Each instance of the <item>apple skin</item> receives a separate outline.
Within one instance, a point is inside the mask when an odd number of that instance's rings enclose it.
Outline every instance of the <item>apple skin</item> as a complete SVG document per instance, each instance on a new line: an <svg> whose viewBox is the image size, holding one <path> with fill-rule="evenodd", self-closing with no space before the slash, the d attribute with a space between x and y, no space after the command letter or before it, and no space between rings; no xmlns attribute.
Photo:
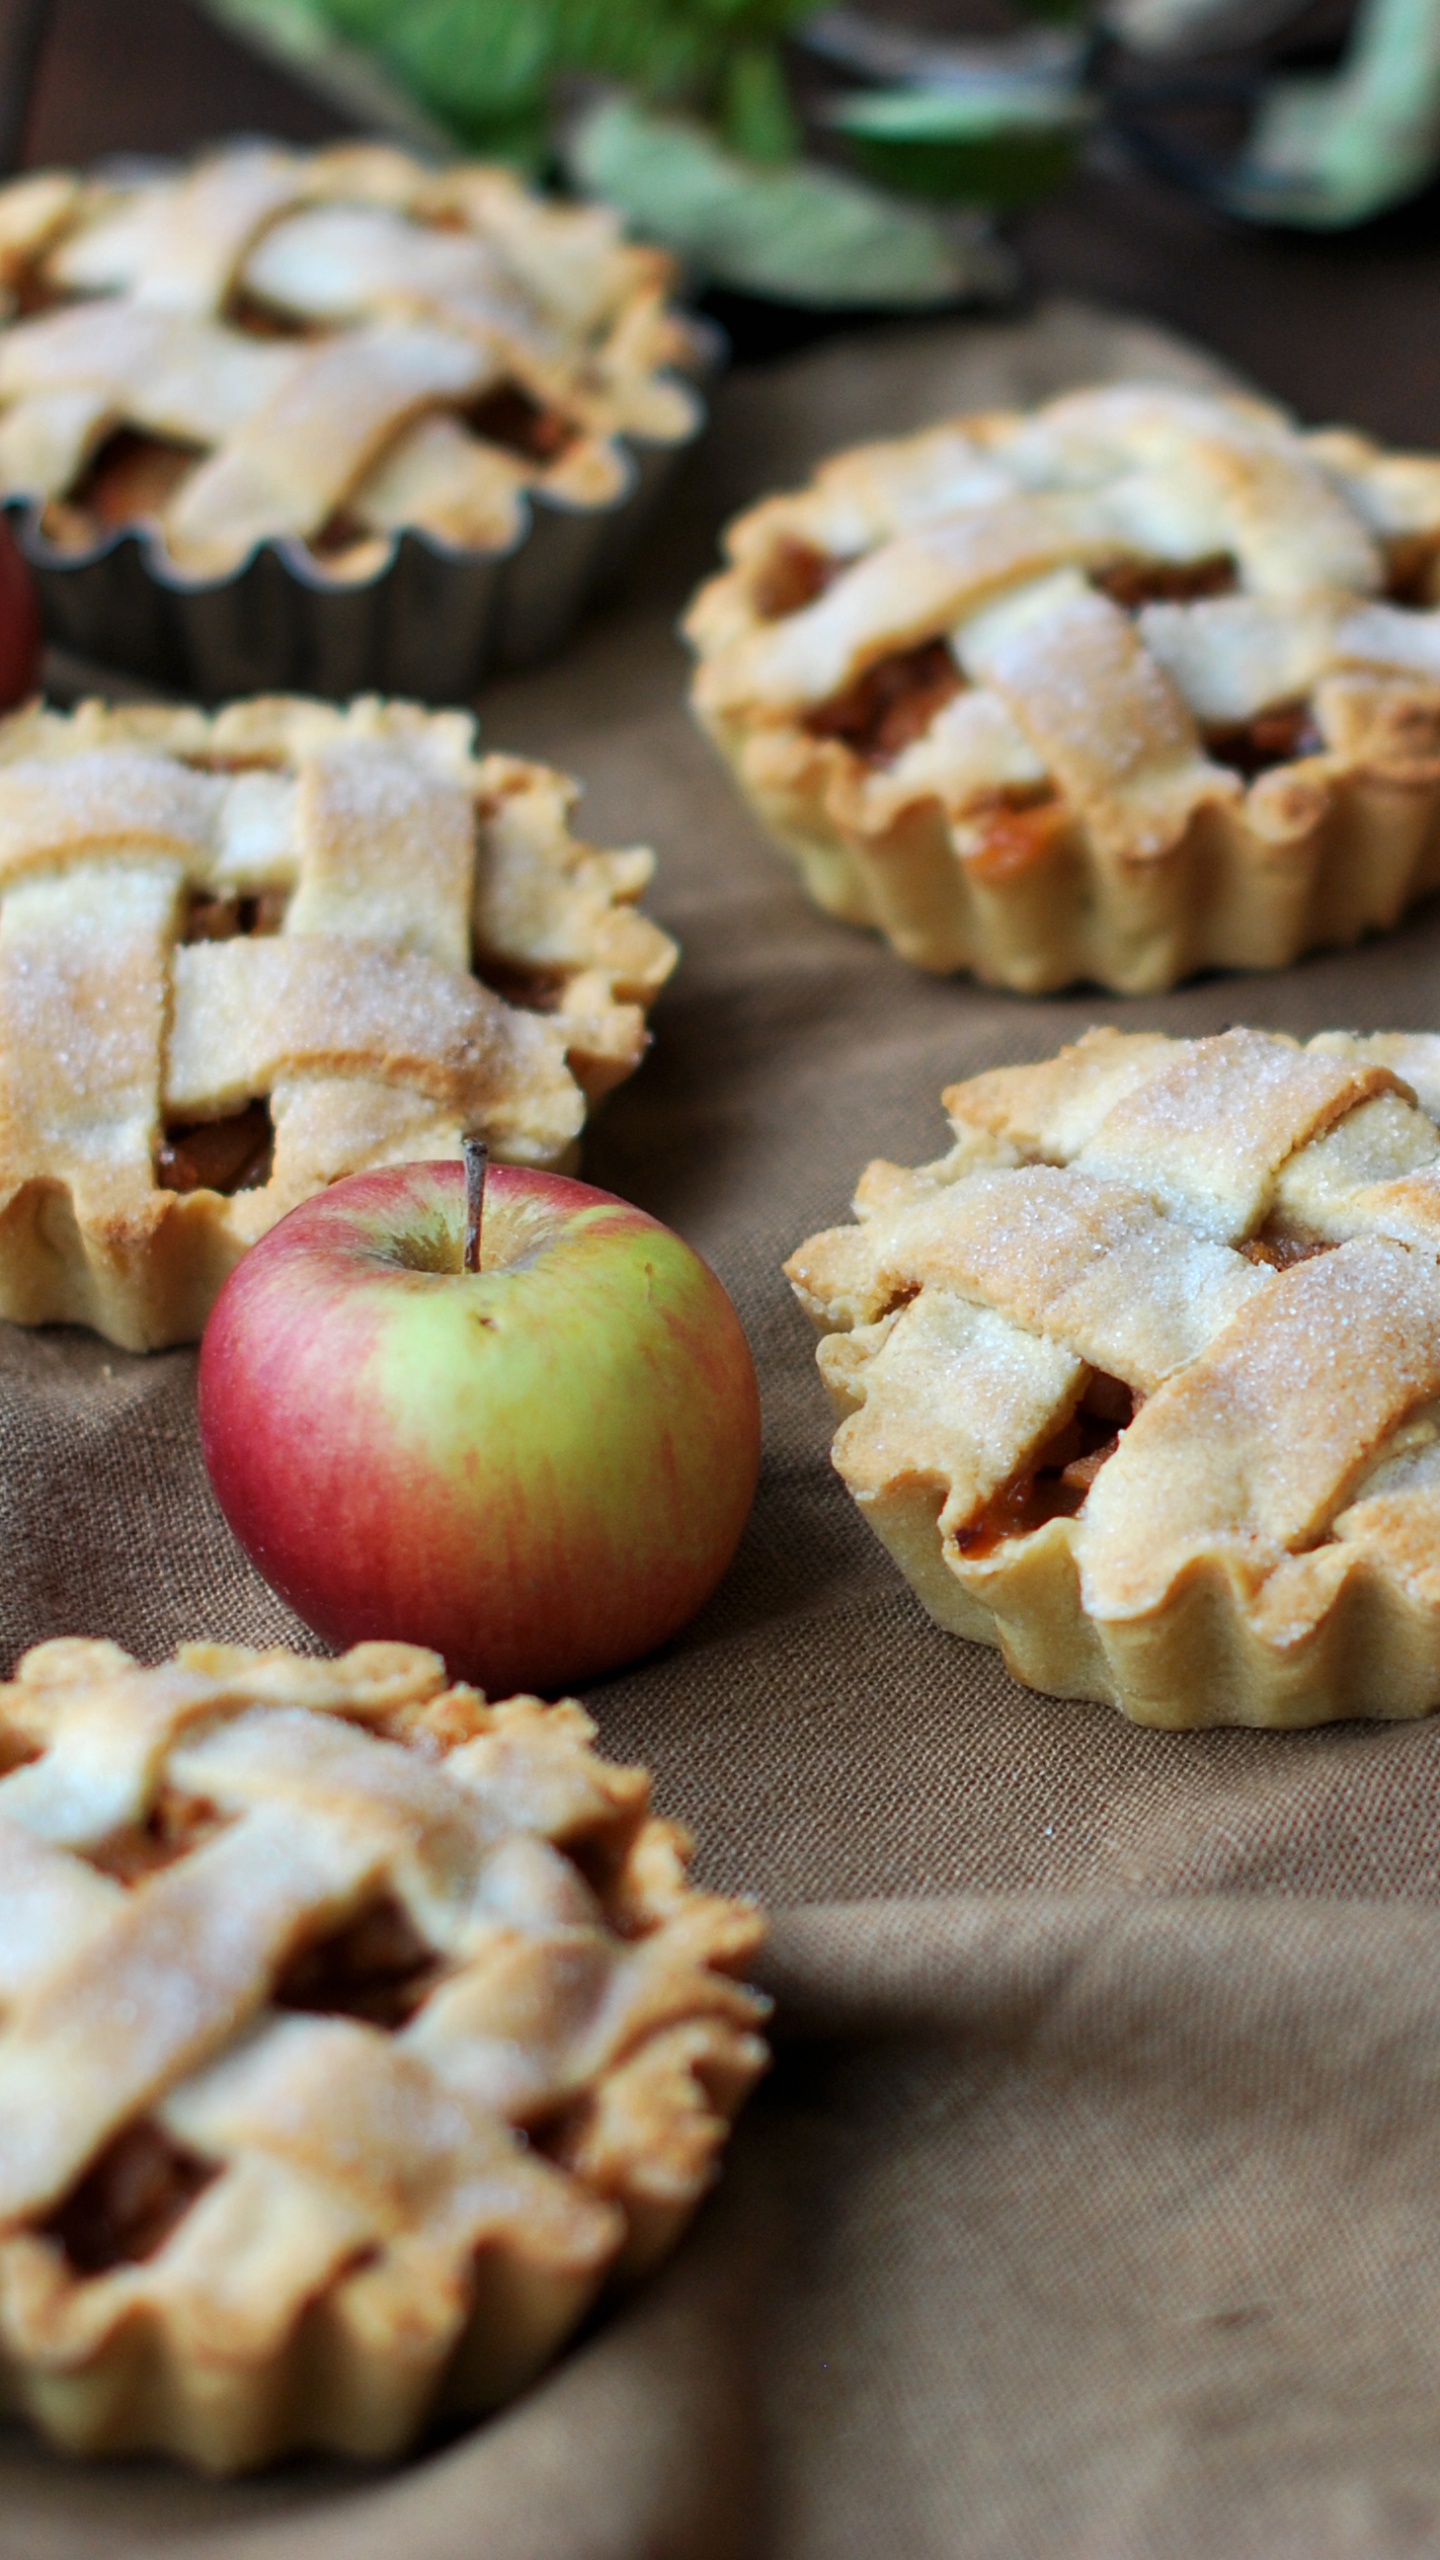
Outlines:
<svg viewBox="0 0 1440 2560"><path fill-rule="evenodd" d="M671 1636L706 1599L731 1560L753 1500L759 1465L759 1403L753 1363L739 1320L718 1279L681 1239L632 1205L566 1177L495 1166L486 1185L480 1273L462 1271L465 1171L457 1161L387 1167L345 1179L295 1209L253 1247L222 1288L201 1344L199 1403L203 1453L222 1512L262 1574L308 1625L340 1648L367 1638L407 1640L436 1648L452 1672L501 1697L519 1689L551 1695L635 1659Z"/></svg>
<svg viewBox="0 0 1440 2560"><path fill-rule="evenodd" d="M38 601L33 578L6 519L0 513L0 710L11 708L31 692L36 682L41 648L41 628Z"/></svg>

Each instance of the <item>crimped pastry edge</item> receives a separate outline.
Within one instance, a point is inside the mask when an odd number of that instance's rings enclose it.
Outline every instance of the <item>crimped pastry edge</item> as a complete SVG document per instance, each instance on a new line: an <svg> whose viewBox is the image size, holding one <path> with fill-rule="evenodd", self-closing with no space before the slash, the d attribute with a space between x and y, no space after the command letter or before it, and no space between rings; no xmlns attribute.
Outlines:
<svg viewBox="0 0 1440 2560"><path fill-rule="evenodd" d="M916 800L885 827L864 828L838 807L845 751L795 728L745 729L696 704L697 715L778 848L792 861L812 902L841 921L879 931L902 959L939 976L967 971L985 983L1036 996L1086 980L1123 995L1160 992L1208 967L1265 971L1286 967L1310 949L1344 946L1393 926L1412 902L1440 885L1440 767L1433 759L1387 763L1328 753L1280 770L1300 785L1291 824L1257 826L1248 792L1235 806L1204 805L1165 854L1142 861L1101 861L1072 824L1052 857L1008 878L976 882L953 850L946 813L936 798ZM1404 688L1406 703L1434 716L1436 687Z"/></svg>
<svg viewBox="0 0 1440 2560"><path fill-rule="evenodd" d="M1219 1560L1205 1560L1168 1591L1161 1606L1136 1617L1107 1620L1083 1609L1072 1519L1052 1520L993 1560L950 1562L937 1527L942 1495L918 1487L908 1494L856 1496L861 1515L900 1568L928 1615L946 1631L999 1650L1013 1677L1044 1694L1111 1705L1136 1724L1172 1732L1226 1726L1296 1730L1352 1719L1415 1721L1440 1706L1440 1609L1427 1608L1365 1554L1348 1558L1330 1607L1291 1644L1277 1644L1248 1622L1238 1588Z"/></svg>
<svg viewBox="0 0 1440 2560"><path fill-rule="evenodd" d="M97 1242L82 1229L65 1182L33 1175L10 1187L0 1202L0 1317L24 1325L78 1322L127 1351L161 1349L198 1338L219 1289L250 1245L296 1203L287 1199L255 1211L265 1194L162 1194L153 1225L139 1234L126 1225ZM536 1017L521 1006L506 1006L518 1024L546 1023L562 1048L580 1107L579 1135L560 1144L491 1142L497 1158L570 1174L577 1169L584 1126L606 1092L637 1070L649 1046L648 1009L679 958L678 947L638 904L655 868L648 847L608 854L575 834L570 818L583 785L554 767L484 747L468 756L479 829L487 800L534 794L552 845L577 867L592 856L611 864L616 874L586 950L564 972L580 1006ZM342 707L296 693L243 696L209 713L179 706L83 701L63 715L34 702L0 721L0 766L24 750L32 732L67 725L79 744L132 744L184 758L258 753L283 763L287 736L315 724L326 736L407 737L417 724L464 721L467 715L432 713L400 698L360 694ZM627 920L634 921L644 948L624 949ZM553 920L560 920L563 883L551 883ZM621 882L618 870L640 864L645 877Z"/></svg>
<svg viewBox="0 0 1440 2560"><path fill-rule="evenodd" d="M845 1489L934 1622L950 1633L998 1649L1015 1678L1039 1692L1112 1705L1134 1723L1176 1731L1225 1725L1298 1730L1350 1719L1415 1720L1440 1710L1440 1580L1433 1542L1409 1552L1356 1529L1290 1550L1293 1562L1319 1568L1315 1586L1260 1615L1244 1556L1222 1535L1210 1549L1187 1555L1128 1606L1082 1588L1085 1514L1058 1516L971 1551L939 1525L952 1485L938 1473L903 1470L891 1453L885 1470L835 1461ZM943 1196L948 1183L996 1165L1005 1172L1071 1160L1035 1154L990 1153L986 1113L959 1107L983 1073L952 1086L944 1098L958 1142L951 1156L912 1170L876 1160L861 1178L853 1205L857 1223L827 1228L797 1248L784 1267L798 1301L821 1337L817 1361L836 1420L842 1427L862 1406L844 1350L874 1311L852 1303L844 1275L825 1294L808 1263L816 1248L884 1224L889 1199ZM1414 1105L1402 1054L1408 1035L1321 1032L1305 1043L1262 1033L1287 1049L1369 1058ZM1434 1233L1413 1234L1403 1222L1319 1234L1344 1249L1398 1249L1434 1266ZM1041 1073L1081 1056L1092 1041L1183 1052L1204 1042L1095 1030L1041 1064ZM1363 1495L1352 1492L1332 1506L1331 1523ZM1222 1321L1212 1347L1231 1339L1235 1316ZM1435 1120L1435 1095L1427 1083L1420 1110ZM1019 1067L993 1071L996 1083L1034 1071ZM1419 1034L1414 1044L1440 1048L1436 1034Z"/></svg>
<svg viewBox="0 0 1440 2560"><path fill-rule="evenodd" d="M766 1935L759 1907L696 1887L688 1872L693 1843L682 1827L644 1808L610 1886L629 1920L679 1932L709 2004L649 2025L603 2064L587 2086L588 2112L550 2153L572 2182L574 2233L491 2235L474 2252L467 2300L440 2276L432 2278L432 2317L417 2321L413 2290L388 2298L383 2271L361 2262L332 2278L291 2329L281 2350L225 2357L187 2333L184 2297L129 2305L91 2348L56 2333L46 2350L16 2353L15 2320L42 2328L56 2270L45 2240L29 2230L0 2239L0 2410L26 2414L63 2451L88 2455L162 2453L217 2476L255 2469L294 2452L326 2452L371 2462L396 2458L433 2419L479 2416L516 2396L555 2356L597 2300L644 2278L676 2245L717 2176L731 2123L770 2059L760 2030L771 2004L745 1982L745 1969ZM414 1646L368 1643L335 1660L333 1674L357 1683L351 1710L363 1729L382 1697L391 1706L471 1700L494 1719L536 1711L592 1758L596 1727L576 1700L491 1702L447 1680L438 1657ZM267 1674L301 1659L284 1651L190 1644L174 1660L231 1684L254 1667L256 1697L267 1698ZM644 1772L601 1763L619 1779L648 1781ZM37 1652L80 1652L85 1641L67 1639Z"/></svg>

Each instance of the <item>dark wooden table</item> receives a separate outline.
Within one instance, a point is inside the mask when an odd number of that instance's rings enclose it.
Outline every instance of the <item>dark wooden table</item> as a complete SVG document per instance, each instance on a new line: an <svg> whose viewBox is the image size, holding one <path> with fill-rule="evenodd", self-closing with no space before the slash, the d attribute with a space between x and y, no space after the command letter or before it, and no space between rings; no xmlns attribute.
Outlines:
<svg viewBox="0 0 1440 2560"><path fill-rule="evenodd" d="M1037 288L1077 290L1131 306L1206 342L1312 420L1346 419L1390 439L1440 446L1440 197L1357 237L1329 241L1262 234L1228 223L1167 184L1139 175L1090 172L1024 222L1018 234ZM341 129L339 117L318 100L230 39L185 0L56 0L35 88L25 153L29 164L76 163L119 149L174 151L225 131L267 132L309 142Z"/></svg>

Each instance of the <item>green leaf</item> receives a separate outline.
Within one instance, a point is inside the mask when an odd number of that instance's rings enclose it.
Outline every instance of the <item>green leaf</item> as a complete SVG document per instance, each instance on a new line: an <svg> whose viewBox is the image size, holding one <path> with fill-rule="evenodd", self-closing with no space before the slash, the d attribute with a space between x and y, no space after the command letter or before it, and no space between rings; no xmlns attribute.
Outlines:
<svg viewBox="0 0 1440 2560"><path fill-rule="evenodd" d="M726 67L722 97L721 123L725 141L744 158L759 164L780 164L797 156L801 133L791 108L780 59L774 47L749 46L737 51Z"/></svg>
<svg viewBox="0 0 1440 2560"><path fill-rule="evenodd" d="M635 232L673 247L704 280L821 309L872 306L919 309L1009 284L1002 252L952 236L938 219L834 171L802 163L780 170L761 170L727 152L698 124L621 101L604 103L581 120L566 144L566 167L576 184L616 205Z"/></svg>

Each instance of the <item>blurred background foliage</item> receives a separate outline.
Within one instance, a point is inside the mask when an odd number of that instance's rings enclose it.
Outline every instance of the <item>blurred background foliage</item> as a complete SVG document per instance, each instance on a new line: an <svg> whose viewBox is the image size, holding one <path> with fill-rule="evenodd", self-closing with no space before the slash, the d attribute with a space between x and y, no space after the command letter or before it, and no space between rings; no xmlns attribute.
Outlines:
<svg viewBox="0 0 1440 2560"><path fill-rule="evenodd" d="M912 307L1004 296L1017 276L995 221L1063 182L1084 150L1132 154L1242 218L1333 230L1364 220L1424 188L1440 160L1440 0L1039 0L913 0L906 16L882 0L873 12L801 0L209 0L219 14L361 103L381 89L396 102L393 129L496 157L610 199L635 229L673 245L694 282L813 307Z"/></svg>

